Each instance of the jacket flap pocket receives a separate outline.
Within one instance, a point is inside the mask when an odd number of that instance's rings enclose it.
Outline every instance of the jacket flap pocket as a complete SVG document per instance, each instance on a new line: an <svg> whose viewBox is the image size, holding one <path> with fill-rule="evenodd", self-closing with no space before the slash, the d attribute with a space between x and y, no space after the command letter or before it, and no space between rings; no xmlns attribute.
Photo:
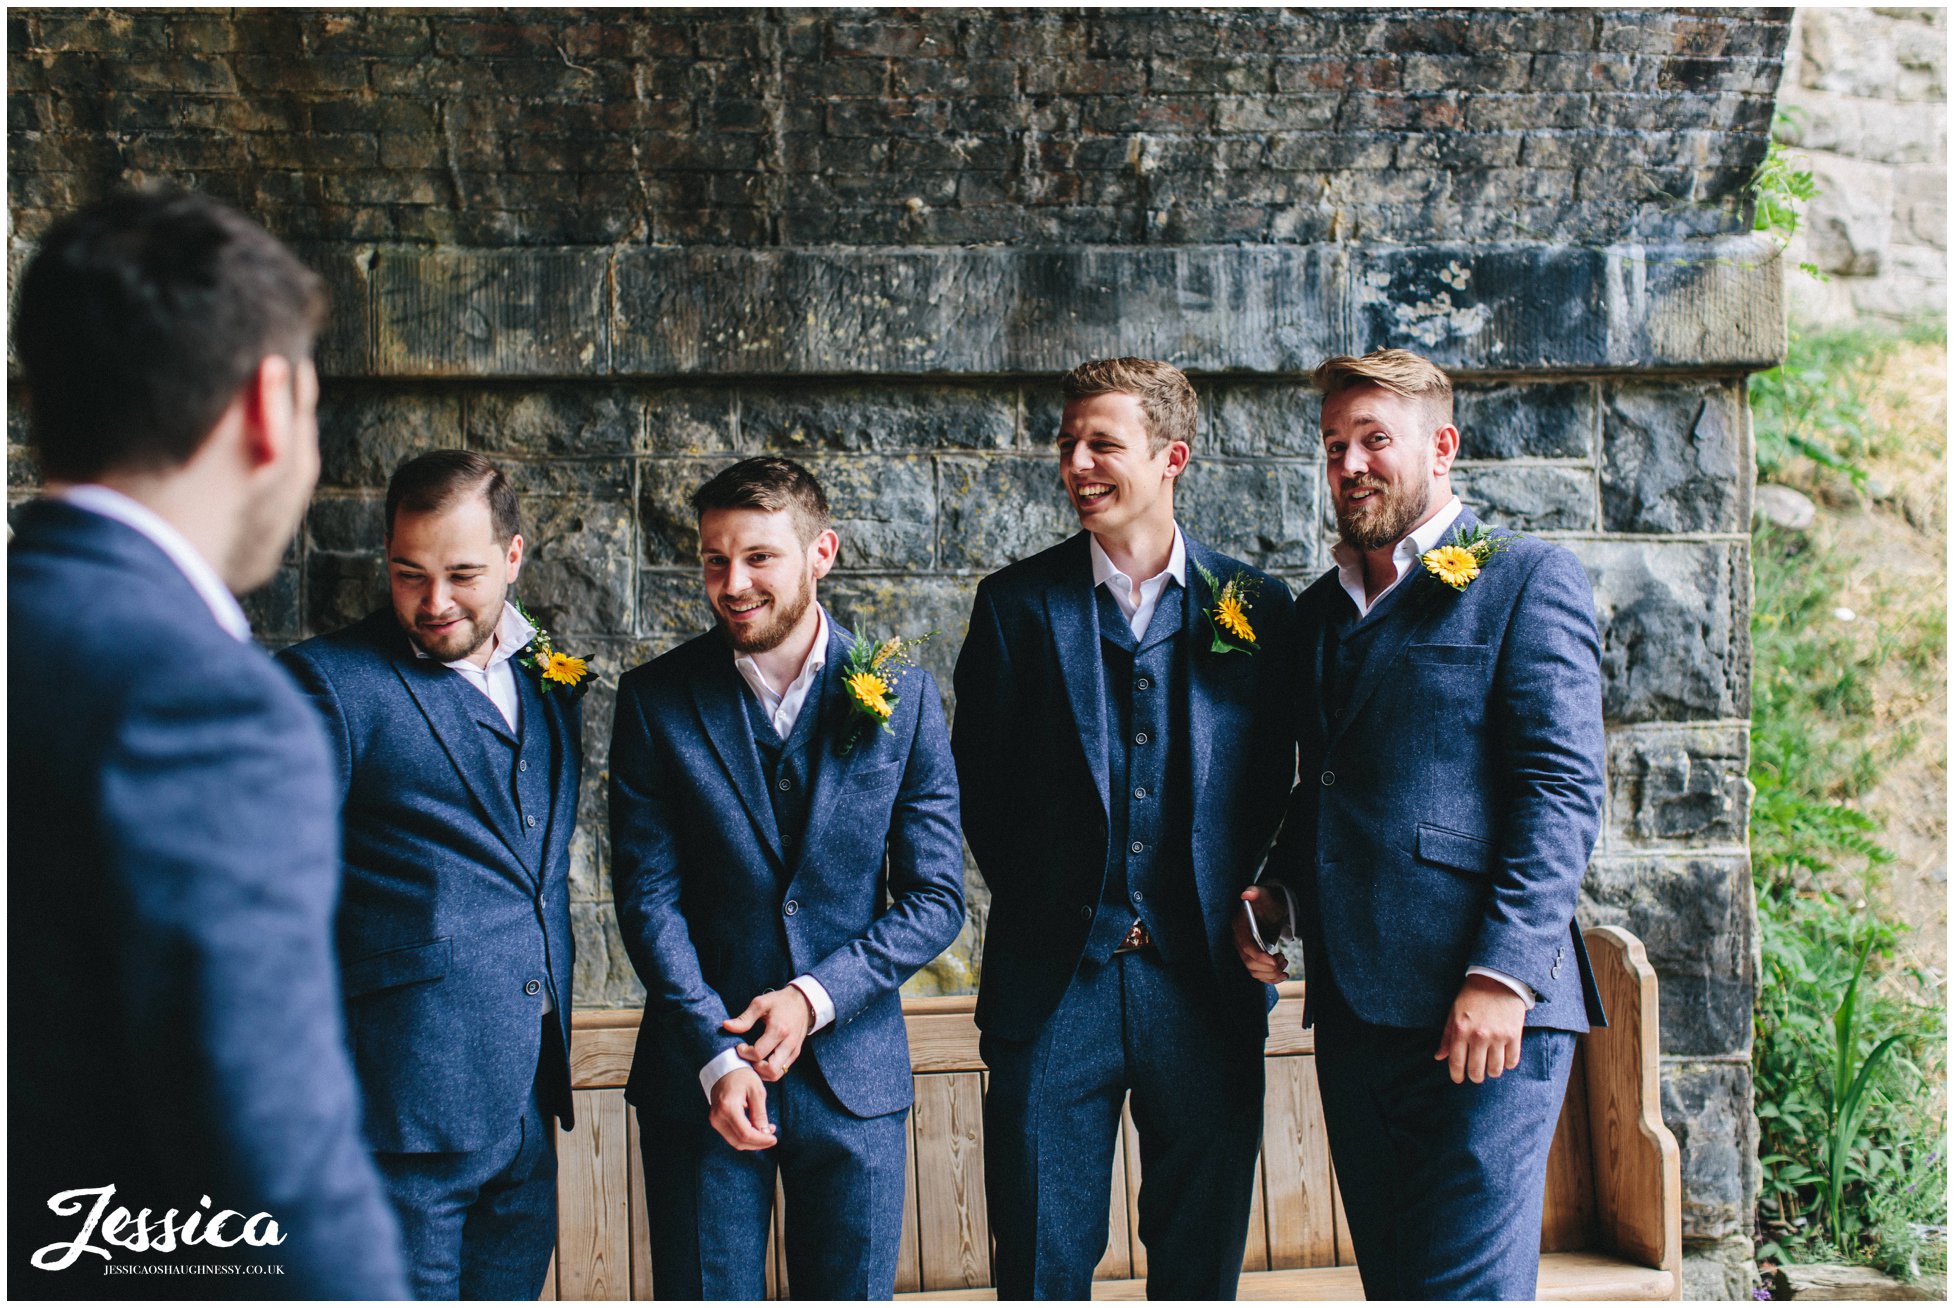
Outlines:
<svg viewBox="0 0 1954 1308"><path fill-rule="evenodd" d="M1491 870L1494 850L1491 844L1480 838L1421 823L1417 829L1417 855L1426 861L1452 868L1482 874Z"/></svg>
<svg viewBox="0 0 1954 1308"><path fill-rule="evenodd" d="M1407 659L1416 663L1462 665L1473 665L1482 663L1490 647L1483 644L1414 644L1407 647Z"/></svg>
<svg viewBox="0 0 1954 1308"><path fill-rule="evenodd" d="M451 963L451 938L443 937L423 944L399 947L373 954L345 966L342 977L343 994L350 999L381 990L443 978Z"/></svg>

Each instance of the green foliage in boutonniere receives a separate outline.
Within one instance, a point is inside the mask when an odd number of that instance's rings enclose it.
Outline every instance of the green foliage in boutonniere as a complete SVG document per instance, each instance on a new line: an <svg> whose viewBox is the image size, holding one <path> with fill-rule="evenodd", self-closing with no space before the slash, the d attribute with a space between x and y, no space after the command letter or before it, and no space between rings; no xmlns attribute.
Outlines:
<svg viewBox="0 0 1954 1308"><path fill-rule="evenodd" d="M1260 582L1244 571L1238 571L1224 584L1198 562L1193 565L1206 584L1212 597L1212 603L1202 611L1211 632L1210 653L1238 652L1253 654L1259 651L1259 643L1248 617Z"/></svg>
<svg viewBox="0 0 1954 1308"><path fill-rule="evenodd" d="M1421 556L1421 562L1428 572L1441 582L1461 593L1475 580L1490 559L1510 547L1521 538L1516 534L1491 535L1483 526L1476 525L1468 531L1455 530L1451 541L1434 548Z"/></svg>
<svg viewBox="0 0 1954 1308"><path fill-rule="evenodd" d="M588 665L585 659L568 655L555 649L551 635L520 601L510 596L510 602L516 610L534 629L535 635L514 660L536 676L539 689L546 694L553 692L566 694L573 703L587 690Z"/></svg>
<svg viewBox="0 0 1954 1308"><path fill-rule="evenodd" d="M873 725L891 733L890 721L899 699L896 692L908 670L914 668L914 652L934 635L933 631L915 639L895 636L877 643L863 636L857 637L841 670L842 683L849 707L849 725L840 740L839 753L846 754Z"/></svg>

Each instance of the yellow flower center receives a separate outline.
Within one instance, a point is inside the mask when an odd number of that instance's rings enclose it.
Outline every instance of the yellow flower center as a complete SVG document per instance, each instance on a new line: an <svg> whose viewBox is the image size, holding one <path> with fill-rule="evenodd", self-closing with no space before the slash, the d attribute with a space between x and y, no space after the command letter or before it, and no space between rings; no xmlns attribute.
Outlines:
<svg viewBox="0 0 1954 1308"><path fill-rule="evenodd" d="M1221 627L1238 638L1251 643L1255 641L1254 631L1247 620L1245 609L1239 599L1232 595L1225 595L1218 601L1215 617Z"/></svg>
<svg viewBox="0 0 1954 1308"><path fill-rule="evenodd" d="M893 709L886 697L890 689L889 685L881 678L869 672L860 672L847 677L846 685L856 701L880 719L886 720L892 715Z"/></svg>
<svg viewBox="0 0 1954 1308"><path fill-rule="evenodd" d="M1456 588L1462 588L1476 578L1480 570L1479 561L1471 551L1461 546L1449 545L1436 548L1423 555L1423 561L1429 572L1443 582Z"/></svg>
<svg viewBox="0 0 1954 1308"><path fill-rule="evenodd" d="M541 672L543 679L574 687L587 673L587 664L585 660L553 651L547 657Z"/></svg>

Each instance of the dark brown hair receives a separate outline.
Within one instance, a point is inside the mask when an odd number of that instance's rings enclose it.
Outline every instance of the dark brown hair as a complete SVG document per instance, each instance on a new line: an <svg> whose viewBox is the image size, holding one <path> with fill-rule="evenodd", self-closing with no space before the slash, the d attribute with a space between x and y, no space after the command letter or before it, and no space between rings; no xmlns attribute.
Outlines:
<svg viewBox="0 0 1954 1308"><path fill-rule="evenodd" d="M191 459L236 395L268 355L305 361L326 315L324 282L257 223L209 197L170 188L123 192L89 205L53 225L21 279L13 336L27 386L33 441L46 477L59 481L87 480L111 471L152 472L177 468Z"/></svg>
<svg viewBox="0 0 1954 1308"><path fill-rule="evenodd" d="M1179 368L1165 362L1134 357L1124 357L1084 362L1064 375L1061 392L1066 401L1111 393L1132 394L1138 401L1146 420L1150 455L1155 455L1176 439L1192 447L1198 416L1198 400L1189 380Z"/></svg>
<svg viewBox="0 0 1954 1308"><path fill-rule="evenodd" d="M398 512L427 513L442 511L461 499L477 496L485 498L490 508L495 539L504 546L521 531L518 501L511 483L497 466L474 451L443 449L418 456L400 466L389 481L385 509L386 532L391 537Z"/></svg>
<svg viewBox="0 0 1954 1308"><path fill-rule="evenodd" d="M761 456L744 460L721 471L693 492L692 507L700 518L707 510L747 508L770 512L787 511L792 512L798 538L804 547L832 525L832 517L826 495L810 471L798 462L779 456Z"/></svg>

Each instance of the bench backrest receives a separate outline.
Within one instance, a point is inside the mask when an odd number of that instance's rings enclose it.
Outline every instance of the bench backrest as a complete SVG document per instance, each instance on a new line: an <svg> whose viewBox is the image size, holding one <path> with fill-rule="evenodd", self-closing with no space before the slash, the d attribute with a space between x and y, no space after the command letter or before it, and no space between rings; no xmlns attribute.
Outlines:
<svg viewBox="0 0 1954 1308"><path fill-rule="evenodd" d="M1650 1266L1680 1272L1680 1178L1677 1146L1659 1116L1655 978L1638 941L1618 928L1597 927L1585 935L1611 1026L1582 1038L1550 1157L1542 1252L1601 1250ZM985 1287L992 1282L982 1149L983 1070L969 997L905 1000L917 1099L909 1125L911 1168L896 1286L898 1293ZM575 1014L572 1076L578 1098L576 1130L559 1136L559 1243L549 1287L561 1298L651 1298L651 1281L635 1112L622 1099L640 1013L622 1011ZM1313 1033L1301 1028L1302 986L1291 982L1270 1018L1263 1143L1244 1269L1256 1271L1353 1264L1325 1134L1313 1065ZM1147 1252L1136 1234L1140 1159L1129 1116L1116 1152L1107 1252L1096 1273L1102 1279L1144 1278ZM777 1202L769 1287L777 1297L785 1292Z"/></svg>

